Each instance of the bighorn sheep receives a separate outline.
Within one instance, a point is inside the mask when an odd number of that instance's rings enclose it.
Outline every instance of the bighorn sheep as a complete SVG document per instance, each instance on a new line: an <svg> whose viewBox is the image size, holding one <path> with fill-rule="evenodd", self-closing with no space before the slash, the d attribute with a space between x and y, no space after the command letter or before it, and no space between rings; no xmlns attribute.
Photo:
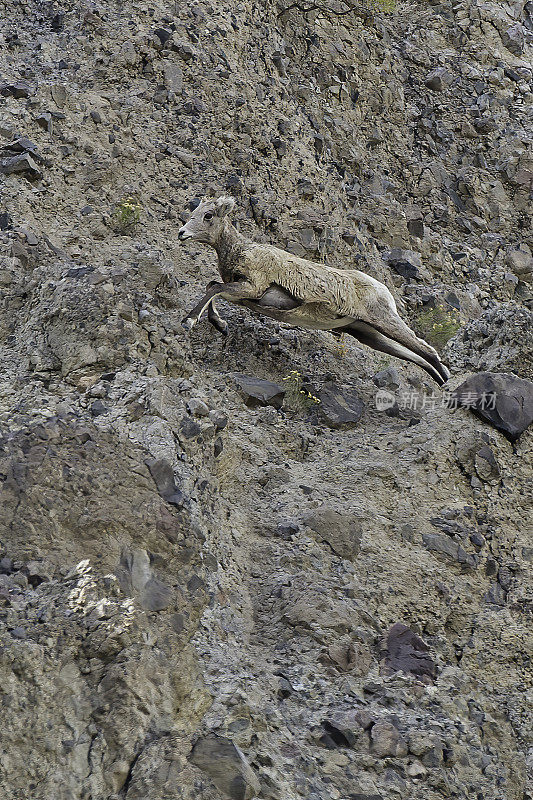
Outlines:
<svg viewBox="0 0 533 800"><path fill-rule="evenodd" d="M183 321L184 327L189 331L207 309L209 321L222 333L226 333L227 325L216 312L213 301L217 296L292 326L349 334L371 348L419 365L441 386L450 375L432 347L414 333L398 315L394 298L385 285L359 270L341 270L300 258L271 245L253 242L237 231L228 218L235 205L233 198L221 197L216 200L204 200L193 211L187 223L179 229L178 238L183 241L189 239L211 245L217 251L219 271L224 282L211 282L200 302L191 310Z"/></svg>

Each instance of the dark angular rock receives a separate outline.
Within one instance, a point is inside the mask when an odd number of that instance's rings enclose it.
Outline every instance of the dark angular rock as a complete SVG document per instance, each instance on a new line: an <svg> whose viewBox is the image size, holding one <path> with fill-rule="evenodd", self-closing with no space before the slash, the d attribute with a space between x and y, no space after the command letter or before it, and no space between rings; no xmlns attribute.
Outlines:
<svg viewBox="0 0 533 800"><path fill-rule="evenodd" d="M64 12L59 12L54 15L51 21L51 30L54 32L59 32L63 29L64 25Z"/></svg>
<svg viewBox="0 0 533 800"><path fill-rule="evenodd" d="M461 308L460 300L454 292L449 292L444 298L445 302L450 306L460 312Z"/></svg>
<svg viewBox="0 0 533 800"><path fill-rule="evenodd" d="M101 400L97 400L92 403L90 408L92 416L98 416L103 415L109 412L109 410L104 404Z"/></svg>
<svg viewBox="0 0 533 800"><path fill-rule="evenodd" d="M279 137L272 138L272 144L276 151L278 157L281 157L286 154L287 150L287 144L284 140Z"/></svg>
<svg viewBox="0 0 533 800"><path fill-rule="evenodd" d="M0 84L0 94L6 97L11 96L18 99L28 98L32 93L32 87L28 82L20 80L20 81L7 82Z"/></svg>
<svg viewBox="0 0 533 800"><path fill-rule="evenodd" d="M28 153L23 153L0 161L0 173L8 175L11 174L23 174L29 180L37 180L42 177L42 173L38 166Z"/></svg>
<svg viewBox="0 0 533 800"><path fill-rule="evenodd" d="M0 212L0 230L4 231L7 230L11 227L11 220L9 216L8 212Z"/></svg>
<svg viewBox="0 0 533 800"><path fill-rule="evenodd" d="M154 30L154 34L160 41L162 45L165 45L167 41L171 38L172 32L166 29L162 28L158 28Z"/></svg>
<svg viewBox="0 0 533 800"><path fill-rule="evenodd" d="M453 401L470 409L480 417L502 432L510 441L515 441L529 426L533 420L533 382L518 377L510 373L500 373L482 372L469 378L450 395Z"/></svg>
<svg viewBox="0 0 533 800"><path fill-rule="evenodd" d="M183 436L187 439L191 439L199 437L201 434L202 430L199 424L189 417L184 417L180 424L180 431Z"/></svg>
<svg viewBox="0 0 533 800"><path fill-rule="evenodd" d="M226 189L234 193L238 193L242 190L243 186L242 180L236 175L230 175L227 180L225 186Z"/></svg>
<svg viewBox="0 0 533 800"><path fill-rule="evenodd" d="M498 483L500 478L500 469L494 453L488 445L483 445L475 455L474 463L476 472L479 478L484 481L491 484Z"/></svg>
<svg viewBox="0 0 533 800"><path fill-rule="evenodd" d="M227 425L228 421L228 416L223 412L217 409L209 411L209 417L210 421L214 424L217 431L224 429Z"/></svg>
<svg viewBox="0 0 533 800"><path fill-rule="evenodd" d="M145 462L155 483L161 497L169 503L179 508L183 507L184 501L184 495L178 488L175 483L173 471L169 462L164 459L147 459Z"/></svg>
<svg viewBox="0 0 533 800"><path fill-rule="evenodd" d="M435 768L439 767L442 763L443 759L443 748L441 743L437 743L430 748L421 758L421 761L423 765L429 768Z"/></svg>
<svg viewBox="0 0 533 800"><path fill-rule="evenodd" d="M439 516L431 518L430 521L432 525L452 537L456 534L461 536L466 534L468 532L464 525L456 521L446 512L443 512L443 516Z"/></svg>
<svg viewBox="0 0 533 800"><path fill-rule="evenodd" d="M7 575L11 574L14 570L13 564L13 560L7 557L3 557L5 558L0 559L0 574Z"/></svg>
<svg viewBox="0 0 533 800"><path fill-rule="evenodd" d="M314 146L316 151L319 155L323 152L325 143L325 140L323 136L319 134L315 134L314 137Z"/></svg>
<svg viewBox="0 0 533 800"><path fill-rule="evenodd" d="M423 534L422 538L424 543L428 550L436 552L446 556L461 564L473 568L477 566L478 560L476 555L466 553L462 547L455 541L448 536L440 534Z"/></svg>
<svg viewBox="0 0 533 800"><path fill-rule="evenodd" d="M488 557L485 566L485 574L489 577L496 575L498 572L498 562L492 558Z"/></svg>
<svg viewBox="0 0 533 800"><path fill-rule="evenodd" d="M426 87L434 91L442 91L452 84L453 78L452 74L444 67L441 66L431 71L427 76L424 82Z"/></svg>
<svg viewBox="0 0 533 800"><path fill-rule="evenodd" d="M483 599L488 603L499 606L504 606L506 601L507 594L503 587L502 588L500 584L496 583L489 588Z"/></svg>
<svg viewBox="0 0 533 800"><path fill-rule="evenodd" d="M391 627L387 635L382 655L386 669L395 672L399 670L425 680L435 680L437 672L436 666L430 654L428 645L405 625L398 622Z"/></svg>
<svg viewBox="0 0 533 800"><path fill-rule="evenodd" d="M49 112L43 113L36 117L35 121L39 126L48 132L51 133L53 129L52 115Z"/></svg>
<svg viewBox="0 0 533 800"><path fill-rule="evenodd" d="M29 153L37 163L44 163L45 160L38 152L36 144L26 137L20 137L0 147L0 151L4 157L9 157L23 153Z"/></svg>
<svg viewBox="0 0 533 800"><path fill-rule="evenodd" d="M281 408L286 393L284 389L276 383L269 381L242 374L236 374L233 376L240 389L246 405L253 408L260 406L266 406L270 405L277 409Z"/></svg>
<svg viewBox="0 0 533 800"><path fill-rule="evenodd" d="M415 278L419 275L419 268L421 264L419 255L413 251L399 248L394 248L384 256L384 259L389 266L393 268L396 273L408 279Z"/></svg>
<svg viewBox="0 0 533 800"><path fill-rule="evenodd" d="M178 613L174 613L170 618L170 623L173 630L177 633L181 633L184 629L185 625L183 615Z"/></svg>
<svg viewBox="0 0 533 800"><path fill-rule="evenodd" d="M189 591L193 592L199 589L205 588L205 582L197 575L193 574L187 583L187 587Z"/></svg>
<svg viewBox="0 0 533 800"><path fill-rule="evenodd" d="M282 522L278 524L276 529L277 535L283 539L288 540L300 530L300 526L294 522L286 521L288 522Z"/></svg>
<svg viewBox="0 0 533 800"><path fill-rule="evenodd" d="M74 267L70 269L66 272L67 277L79 278L91 273L94 271L94 267L91 265L80 267Z"/></svg>
<svg viewBox="0 0 533 800"><path fill-rule="evenodd" d="M383 800L383 797L381 795L373 794L372 795L366 794L357 793L348 795L348 800Z"/></svg>
<svg viewBox="0 0 533 800"><path fill-rule="evenodd" d="M352 730L338 723L335 724L330 721L326 720L322 722L322 726L325 732L320 738L321 743L329 749L334 749L339 747L346 748L353 746L357 739Z"/></svg>
<svg viewBox="0 0 533 800"><path fill-rule="evenodd" d="M516 71L510 68L505 68L504 71L505 76L509 78L511 80L518 83L521 81L521 77L519 73Z"/></svg>
<svg viewBox="0 0 533 800"><path fill-rule="evenodd" d="M283 676L280 677L278 692L278 697L281 699L285 699L294 694L294 689L289 680Z"/></svg>
<svg viewBox="0 0 533 800"><path fill-rule="evenodd" d="M42 173L37 164L46 162L45 160L38 152L35 144L25 137L21 137L0 147L1 160L0 161L0 174L14 174L21 173L30 181L37 180L42 177Z"/></svg>
<svg viewBox="0 0 533 800"><path fill-rule="evenodd" d="M411 236L422 239L424 236L425 231L424 227L424 223L422 218L416 218L414 219L410 219L407 224L408 230Z"/></svg>
<svg viewBox="0 0 533 800"><path fill-rule="evenodd" d="M390 366L376 373L373 377L373 383L379 388L386 388L395 391L400 388L400 381L398 372L395 367Z"/></svg>
<svg viewBox="0 0 533 800"><path fill-rule="evenodd" d="M191 97L184 102L182 108L184 113L190 115L199 115L206 110L206 105L200 98L196 97Z"/></svg>
<svg viewBox="0 0 533 800"><path fill-rule="evenodd" d="M327 382L318 393L320 403L317 407L318 413L327 426L333 429L354 427L359 420L364 409L364 403L354 390L340 388L334 382Z"/></svg>
<svg viewBox="0 0 533 800"><path fill-rule="evenodd" d="M196 54L196 52L192 46L187 43L183 42L177 42L172 44L171 49L178 53L179 56L186 62L187 62L194 58Z"/></svg>
<svg viewBox="0 0 533 800"><path fill-rule="evenodd" d="M259 791L260 785L257 778L240 749L228 738L212 733L199 739L194 746L189 756L189 761L208 775L215 785L224 795L232 800L251 800Z"/></svg>
<svg viewBox="0 0 533 800"><path fill-rule="evenodd" d="M502 41L504 45L509 51L518 56L523 54L525 47L525 35L524 28L521 24L517 22L505 30L501 35Z"/></svg>
<svg viewBox="0 0 533 800"><path fill-rule="evenodd" d="M156 577L151 577L144 586L139 597L139 601L142 607L147 611L153 612L162 610L168 607L172 602L174 595L173 591Z"/></svg>
<svg viewBox="0 0 533 800"><path fill-rule="evenodd" d="M275 51L272 55L272 60L276 68L281 76L286 76L286 66L287 60L283 58L283 54L279 51Z"/></svg>
<svg viewBox="0 0 533 800"><path fill-rule="evenodd" d="M486 540L485 539L481 534L477 533L472 533L469 538L472 543L475 546L480 548L484 546L486 544Z"/></svg>

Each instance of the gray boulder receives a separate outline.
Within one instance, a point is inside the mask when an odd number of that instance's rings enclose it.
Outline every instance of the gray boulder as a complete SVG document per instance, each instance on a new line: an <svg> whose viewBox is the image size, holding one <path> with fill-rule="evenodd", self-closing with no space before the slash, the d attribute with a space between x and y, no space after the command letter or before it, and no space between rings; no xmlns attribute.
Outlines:
<svg viewBox="0 0 533 800"><path fill-rule="evenodd" d="M332 382L327 382L318 393L320 403L318 406L318 413L327 426L333 429L354 427L358 423L364 409L364 404L356 392L353 390L341 388Z"/></svg>
<svg viewBox="0 0 533 800"><path fill-rule="evenodd" d="M452 84L453 76L446 68L441 66L434 69L426 76L425 83L426 87L434 91L442 91Z"/></svg>
<svg viewBox="0 0 533 800"><path fill-rule="evenodd" d="M265 380L242 374L237 374L233 376L235 381L239 387L244 399L245 404L250 407L265 406L270 405L277 409L281 408L285 394L285 390L277 384L271 381Z"/></svg>
<svg viewBox="0 0 533 800"><path fill-rule="evenodd" d="M403 671L425 681L436 679L436 666L430 654L428 645L404 624L398 622L391 627L387 635L382 653L385 669L389 672Z"/></svg>
<svg viewBox="0 0 533 800"><path fill-rule="evenodd" d="M515 441L529 426L533 420L533 382L519 378L512 374L483 372L470 377L459 386L452 394L453 401L470 409L483 419L491 424L507 436L511 441Z"/></svg>

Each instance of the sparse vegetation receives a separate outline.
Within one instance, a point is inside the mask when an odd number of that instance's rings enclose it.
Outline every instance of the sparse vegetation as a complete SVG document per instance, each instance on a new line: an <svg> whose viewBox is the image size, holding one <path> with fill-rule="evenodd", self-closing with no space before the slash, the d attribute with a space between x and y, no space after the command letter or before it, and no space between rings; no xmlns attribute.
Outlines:
<svg viewBox="0 0 533 800"><path fill-rule="evenodd" d="M302 388L303 380L300 372L293 370L282 379L287 385L286 398L290 406L297 410L308 410L321 402L319 398Z"/></svg>
<svg viewBox="0 0 533 800"><path fill-rule="evenodd" d="M421 312L418 316L416 322L416 326L420 335L432 345L438 348L442 348L457 332L461 328L461 323L457 315L440 303L433 308L429 310Z"/></svg>
<svg viewBox="0 0 533 800"><path fill-rule="evenodd" d="M113 226L118 232L124 232L131 228L139 222L143 208L138 197L134 195L128 195L117 203L114 210L112 218Z"/></svg>
<svg viewBox="0 0 533 800"><path fill-rule="evenodd" d="M347 337L345 333L341 333L335 340L335 352L338 357L342 358L346 355L347 349Z"/></svg>

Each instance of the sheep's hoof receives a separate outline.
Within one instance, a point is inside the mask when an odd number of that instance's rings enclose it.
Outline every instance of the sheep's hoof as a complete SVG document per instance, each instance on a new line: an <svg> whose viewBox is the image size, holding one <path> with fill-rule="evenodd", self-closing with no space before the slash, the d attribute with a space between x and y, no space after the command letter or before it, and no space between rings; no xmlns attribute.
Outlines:
<svg viewBox="0 0 533 800"><path fill-rule="evenodd" d="M190 332L196 323L198 321L193 318L189 317L187 317L182 320L181 324L185 331Z"/></svg>

